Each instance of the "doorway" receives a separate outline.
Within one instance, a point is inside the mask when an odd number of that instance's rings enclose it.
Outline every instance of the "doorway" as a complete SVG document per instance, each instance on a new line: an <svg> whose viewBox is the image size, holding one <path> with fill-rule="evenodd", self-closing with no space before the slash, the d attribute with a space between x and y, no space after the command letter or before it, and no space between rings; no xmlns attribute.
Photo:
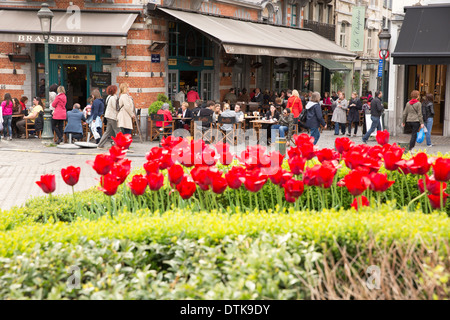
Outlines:
<svg viewBox="0 0 450 320"><path fill-rule="evenodd" d="M64 85L66 89L67 102L66 106L67 110L72 110L74 104L76 103L80 104L82 110L84 109L87 103L87 64L64 64L64 77L65 81Z"/></svg>
<svg viewBox="0 0 450 320"><path fill-rule="evenodd" d="M187 89L188 92L190 88L195 87L196 87L198 91L198 72L196 71L180 71L180 88L183 87Z"/></svg>

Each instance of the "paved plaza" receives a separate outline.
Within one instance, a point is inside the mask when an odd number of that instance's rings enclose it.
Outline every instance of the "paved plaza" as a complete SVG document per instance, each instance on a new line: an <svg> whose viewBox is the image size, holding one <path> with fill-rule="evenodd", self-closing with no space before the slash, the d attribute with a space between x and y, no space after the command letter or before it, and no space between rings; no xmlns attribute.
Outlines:
<svg viewBox="0 0 450 320"><path fill-rule="evenodd" d="M55 194L64 194L71 193L71 188L64 184L60 174L60 169L72 165L81 167L80 182L75 186L76 191L85 190L98 185L98 175L85 161L93 160L97 154L107 152L102 150L94 149L64 150L54 147L45 147L38 138L27 140L17 139L10 142L2 140L0 144L0 209L7 209L17 205L23 205L30 198L43 195L40 189L35 183L42 174L55 174L57 186ZM131 149L135 152L129 154L128 158L132 161L132 168L138 168L146 162L145 155L152 147L158 146L158 142L148 142L142 143L134 142ZM435 154L439 152L445 153L450 152L450 139L438 136L432 136L434 146L426 151ZM333 148L335 137L332 131L326 130L322 135L318 145L321 148ZM409 142L409 134L390 138L391 142L404 143ZM417 146L415 151L426 149L426 143ZM358 143L362 143L360 136L351 139ZM240 152L245 147L241 146L233 151ZM369 141L369 145L376 145L375 141Z"/></svg>

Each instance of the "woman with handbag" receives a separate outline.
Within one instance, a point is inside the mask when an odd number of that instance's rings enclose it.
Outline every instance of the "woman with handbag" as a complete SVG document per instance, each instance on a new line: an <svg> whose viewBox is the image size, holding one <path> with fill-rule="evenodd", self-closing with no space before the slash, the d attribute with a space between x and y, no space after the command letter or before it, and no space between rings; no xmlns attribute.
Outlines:
<svg viewBox="0 0 450 320"><path fill-rule="evenodd" d="M426 136L427 145L428 147L432 147L431 138L431 134L433 126L435 112L434 111L434 98L433 94L427 94L425 100L422 105L422 111L424 123L427 129Z"/></svg>
<svg viewBox="0 0 450 320"><path fill-rule="evenodd" d="M298 118L302 112L303 108L302 102L301 99L297 90L293 90L292 92L292 96L289 98L287 103L286 108L290 109L293 115L293 118Z"/></svg>
<svg viewBox="0 0 450 320"><path fill-rule="evenodd" d="M106 91L108 95L106 99L106 104L105 117L107 120L107 126L105 131L98 145L98 149L103 149L107 142L111 137L115 137L120 131L120 130L117 124L118 113L117 106L117 99L118 99L116 95L118 90L117 86L113 85L107 87Z"/></svg>
<svg viewBox="0 0 450 320"><path fill-rule="evenodd" d="M419 100L420 95L420 91L414 90L411 94L411 100L407 103L403 113L403 118L402 125L404 128L407 124L412 129L412 133L410 142L409 151L411 151L415 146L419 129L424 128L424 122L422 112L422 105Z"/></svg>
<svg viewBox="0 0 450 320"><path fill-rule="evenodd" d="M120 86L120 93L119 104L120 110L118 113L118 125L123 134L131 134L133 127L133 119L136 117L134 111L134 104L132 99L129 93L129 89L128 84L122 83Z"/></svg>

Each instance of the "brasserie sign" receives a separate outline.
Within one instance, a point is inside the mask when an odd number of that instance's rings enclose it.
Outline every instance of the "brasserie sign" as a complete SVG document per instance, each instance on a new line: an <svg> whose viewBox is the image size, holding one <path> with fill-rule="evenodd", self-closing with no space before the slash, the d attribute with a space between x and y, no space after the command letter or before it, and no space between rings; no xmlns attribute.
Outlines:
<svg viewBox="0 0 450 320"><path fill-rule="evenodd" d="M49 43L71 44L83 44L83 37L81 36L59 36L55 35L49 37ZM43 36L41 35L17 35L17 41L15 42L24 43L37 43L44 42Z"/></svg>

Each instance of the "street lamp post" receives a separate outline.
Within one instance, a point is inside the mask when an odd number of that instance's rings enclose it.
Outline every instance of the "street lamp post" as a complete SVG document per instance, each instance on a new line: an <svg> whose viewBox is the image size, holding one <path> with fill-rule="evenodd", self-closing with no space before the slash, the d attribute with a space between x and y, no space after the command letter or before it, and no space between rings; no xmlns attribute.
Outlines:
<svg viewBox="0 0 450 320"><path fill-rule="evenodd" d="M388 52L391 35L386 27L385 27L379 35L380 44L380 48L381 54L383 58L383 67L382 72L383 70L382 77L382 83L381 92L382 90L385 94L385 69L386 59ZM384 94L383 94L383 102L385 99L386 95Z"/></svg>
<svg viewBox="0 0 450 320"><path fill-rule="evenodd" d="M53 12L49 9L49 5L47 3L43 3L41 8L37 14L40 20L41 29L43 36L45 44L45 95L46 101L44 113L44 124L42 137L42 141L44 144L48 144L52 141L53 137L51 122L51 115L49 105L49 60L48 43L51 32L52 20L54 16Z"/></svg>

